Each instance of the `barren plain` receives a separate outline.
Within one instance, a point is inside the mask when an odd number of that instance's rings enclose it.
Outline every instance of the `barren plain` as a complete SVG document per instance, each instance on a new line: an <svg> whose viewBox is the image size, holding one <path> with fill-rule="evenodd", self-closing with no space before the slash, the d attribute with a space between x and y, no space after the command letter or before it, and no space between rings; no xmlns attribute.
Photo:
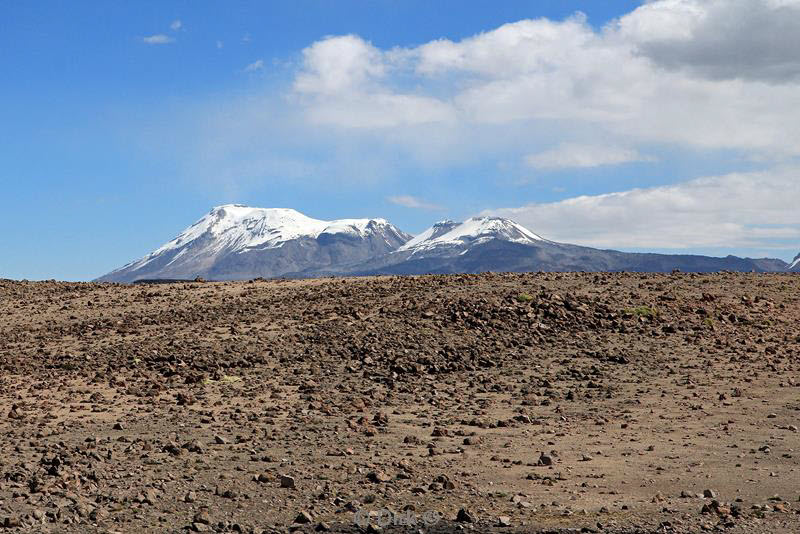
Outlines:
<svg viewBox="0 0 800 534"><path fill-rule="evenodd" d="M134 285L0 281L0 530L12 532L510 532L800 532L800 275L575 273L571 274L501 274Z"/></svg>

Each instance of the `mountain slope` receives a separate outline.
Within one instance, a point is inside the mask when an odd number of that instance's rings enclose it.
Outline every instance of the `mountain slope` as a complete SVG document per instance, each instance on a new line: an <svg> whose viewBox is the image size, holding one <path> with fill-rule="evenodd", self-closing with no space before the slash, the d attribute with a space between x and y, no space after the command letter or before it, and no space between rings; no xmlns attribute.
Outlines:
<svg viewBox="0 0 800 534"><path fill-rule="evenodd" d="M793 260L789 265L787 269L790 272L800 272L800 252Z"/></svg>
<svg viewBox="0 0 800 534"><path fill-rule="evenodd" d="M781 260L740 258L732 256L721 258L692 255L675 255L640 253L628 253L553 242L542 238L511 220L491 217L479 217L460 223L446 221L433 226L395 251L383 256L349 267L354 273L369 274L475 273L489 271L523 272L528 271L617 271L668 272L676 269L692 272L711 272L723 270L767 272L778 272L786 270L786 263Z"/></svg>
<svg viewBox="0 0 800 534"><path fill-rule="evenodd" d="M144 279L185 279L199 276L210 279L240 279L281 276L290 273L302 273L308 269L335 268L339 265L362 261L385 254L404 244L410 237L383 219L346 219L331 221L316 220L291 209L273 209L255 208L239 205L223 205L215 208L172 240L150 254L102 277L97 281L128 282Z"/></svg>

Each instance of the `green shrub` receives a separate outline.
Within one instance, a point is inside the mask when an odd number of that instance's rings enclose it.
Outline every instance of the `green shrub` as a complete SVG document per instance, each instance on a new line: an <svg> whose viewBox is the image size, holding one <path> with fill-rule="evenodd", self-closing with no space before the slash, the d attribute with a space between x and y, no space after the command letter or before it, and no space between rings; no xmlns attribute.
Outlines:
<svg viewBox="0 0 800 534"><path fill-rule="evenodd" d="M647 317L652 318L658 316L658 312L656 309L646 306L639 306L632 308L627 308L624 313L633 315L637 317Z"/></svg>

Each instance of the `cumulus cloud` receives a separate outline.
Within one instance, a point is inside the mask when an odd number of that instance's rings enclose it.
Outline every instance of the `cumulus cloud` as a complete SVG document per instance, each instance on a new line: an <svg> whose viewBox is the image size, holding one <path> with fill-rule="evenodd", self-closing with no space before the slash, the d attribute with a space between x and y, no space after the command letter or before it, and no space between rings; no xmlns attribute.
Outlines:
<svg viewBox="0 0 800 534"><path fill-rule="evenodd" d="M636 247L677 248L710 247L752 247L777 246L784 240L800 240L800 214L795 203L800 196L800 168L791 167L768 171L732 174L702 178L663 187L645 188L599 195L574 197L557 202L536 204L520 207L491 210L485 213L512 218L541 235L555 240L601 247Z"/></svg>
<svg viewBox="0 0 800 534"><path fill-rule="evenodd" d="M256 72L264 69L264 61L261 59L259 59L247 65L243 70L243 72L248 73Z"/></svg>
<svg viewBox="0 0 800 534"><path fill-rule="evenodd" d="M180 30L183 26L182 21L178 19L175 19L170 25L170 29L174 31L176 31Z"/></svg>
<svg viewBox="0 0 800 534"><path fill-rule="evenodd" d="M796 80L800 75L800 56L796 53L800 48L800 1L743 0L732 2L728 0L689 1L683 0L663 0L644 5L619 20L616 29L620 35L635 44L637 50L660 65L673 69L687 69L700 76L715 79L727 79L742 78L777 83Z"/></svg>
<svg viewBox="0 0 800 534"><path fill-rule="evenodd" d="M611 146L578 144L572 143L563 143L552 149L534 154L527 155L524 162L530 167L537 169L589 168L607 165L615 165L632 162L653 161L652 157L643 155L633 149Z"/></svg>
<svg viewBox="0 0 800 534"><path fill-rule="evenodd" d="M428 210L439 210L443 208L438 205L426 202L411 195L401 195L397 196L393 196L387 197L387 200L393 204L409 208Z"/></svg>
<svg viewBox="0 0 800 534"><path fill-rule="evenodd" d="M517 21L458 41L440 39L411 48L380 49L354 35L328 37L304 49L302 64L294 80L293 90L310 120L348 128L388 128L416 124L448 123L470 128L526 122L532 130L547 128L552 121L570 125L577 131L588 128L603 136L715 149L729 149L787 155L800 155L800 96L795 77L799 65L800 13L797 2L770 0L744 0L738 3L719 0L657 0L645 4L599 31L591 27L581 14L562 21L543 19Z"/></svg>
<svg viewBox="0 0 800 534"><path fill-rule="evenodd" d="M148 36L142 37L142 41L147 44L152 45L158 45L167 44L173 42L174 40L173 38L165 34L155 34Z"/></svg>
<svg viewBox="0 0 800 534"><path fill-rule="evenodd" d="M303 67L296 77L294 83L294 90L307 110L309 118L314 122L357 128L382 128L403 125L447 121L453 118L452 107L434 97L420 94L398 92L383 83L383 78L397 67L391 52L382 52L358 36L348 35L327 38L312 45L303 51Z"/></svg>

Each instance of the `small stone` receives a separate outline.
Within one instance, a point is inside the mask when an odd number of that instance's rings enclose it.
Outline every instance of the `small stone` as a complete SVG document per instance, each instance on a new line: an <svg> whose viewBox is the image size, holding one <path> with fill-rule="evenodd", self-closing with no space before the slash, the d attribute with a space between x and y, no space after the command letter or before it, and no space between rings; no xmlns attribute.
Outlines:
<svg viewBox="0 0 800 534"><path fill-rule="evenodd" d="M475 523L475 516L470 512L464 508L461 508L458 512L456 519L457 522L466 523Z"/></svg>
<svg viewBox="0 0 800 534"><path fill-rule="evenodd" d="M368 474L367 477L368 480L374 483L383 483L391 481L392 477L386 473L382 471L373 471Z"/></svg>
<svg viewBox="0 0 800 534"><path fill-rule="evenodd" d="M537 465L544 466L549 466L553 465L553 461L552 457L549 456L542 453L539 458L537 464Z"/></svg>
<svg viewBox="0 0 800 534"><path fill-rule="evenodd" d="M223 445L228 444L228 440L225 438L219 435L215 435L214 438L216 444Z"/></svg>
<svg viewBox="0 0 800 534"><path fill-rule="evenodd" d="M192 503L196 502L197 497L195 492L193 491L188 491L184 497L184 502L188 503Z"/></svg>
<svg viewBox="0 0 800 534"><path fill-rule="evenodd" d="M296 524L308 524L312 522L313 518L309 512L305 511L301 511L295 519L294 522Z"/></svg>
<svg viewBox="0 0 800 534"><path fill-rule="evenodd" d="M210 525L211 523L211 519L209 514L207 510L201 510L195 514L193 519L193 523L197 524L201 524Z"/></svg>
<svg viewBox="0 0 800 534"><path fill-rule="evenodd" d="M156 490L152 488L148 488L143 495L143 502L153 506L156 502L158 496Z"/></svg>
<svg viewBox="0 0 800 534"><path fill-rule="evenodd" d="M110 514L106 509L102 508L96 508L91 512L89 516L92 521L99 522L104 520L108 518Z"/></svg>
<svg viewBox="0 0 800 534"><path fill-rule="evenodd" d="M498 519L498 525L502 527L507 527L511 525L511 518L508 516L499 516Z"/></svg>
<svg viewBox="0 0 800 534"><path fill-rule="evenodd" d="M433 483L429 486L429 489L435 489L431 486L437 486L438 489L451 490L455 489L455 484L447 475L441 474L434 479Z"/></svg>
<svg viewBox="0 0 800 534"><path fill-rule="evenodd" d="M708 498L715 499L717 496L716 492L710 489L705 489L703 493L703 498Z"/></svg>
<svg viewBox="0 0 800 534"><path fill-rule="evenodd" d="M288 488L292 489L296 487L295 484L295 479L292 477L284 475L283 474L280 478L280 487L283 488Z"/></svg>

